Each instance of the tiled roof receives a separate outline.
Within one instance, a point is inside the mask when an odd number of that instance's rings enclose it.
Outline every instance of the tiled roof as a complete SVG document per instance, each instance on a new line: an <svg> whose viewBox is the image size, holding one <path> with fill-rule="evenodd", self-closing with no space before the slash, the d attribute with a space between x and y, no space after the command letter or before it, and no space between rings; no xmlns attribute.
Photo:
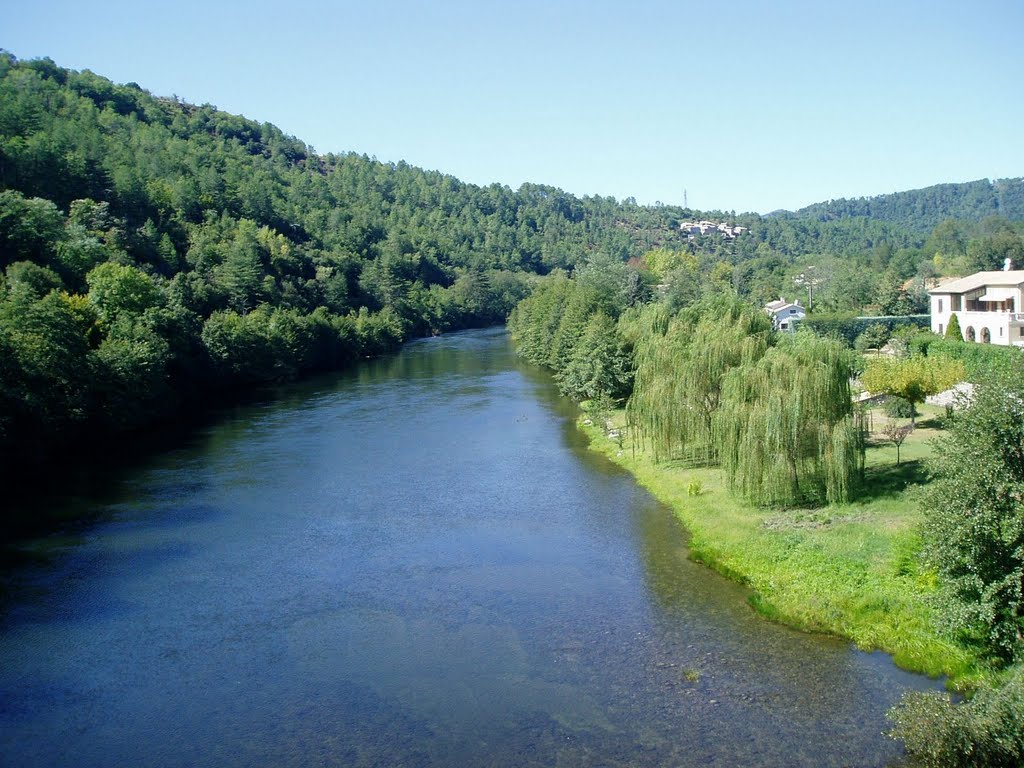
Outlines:
<svg viewBox="0 0 1024 768"><path fill-rule="evenodd" d="M1016 286L1024 284L1024 270L1012 270L1008 271L993 271L979 272L969 276L950 281L928 291L931 294L941 294L964 293L980 288L991 286Z"/></svg>

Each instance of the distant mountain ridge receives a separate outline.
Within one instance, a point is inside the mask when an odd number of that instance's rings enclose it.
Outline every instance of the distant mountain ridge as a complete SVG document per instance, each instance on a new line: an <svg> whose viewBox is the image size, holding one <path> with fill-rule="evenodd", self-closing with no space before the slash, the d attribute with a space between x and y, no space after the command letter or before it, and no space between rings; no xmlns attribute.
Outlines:
<svg viewBox="0 0 1024 768"><path fill-rule="evenodd" d="M920 189L868 197L837 199L810 205L795 211L777 211L768 215L773 217L824 221L860 217L893 223L918 233L926 234L943 220L980 221L991 216L1000 216L1010 221L1024 221L1024 177L993 180L985 179L961 183L943 183Z"/></svg>

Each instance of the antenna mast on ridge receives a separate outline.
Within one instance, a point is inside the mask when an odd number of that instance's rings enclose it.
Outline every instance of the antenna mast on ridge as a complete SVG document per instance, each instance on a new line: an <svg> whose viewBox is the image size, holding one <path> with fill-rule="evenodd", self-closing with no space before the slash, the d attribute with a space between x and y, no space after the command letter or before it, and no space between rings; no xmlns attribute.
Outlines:
<svg viewBox="0 0 1024 768"><path fill-rule="evenodd" d="M688 202L687 191L684 187L684 208L688 208Z"/></svg>

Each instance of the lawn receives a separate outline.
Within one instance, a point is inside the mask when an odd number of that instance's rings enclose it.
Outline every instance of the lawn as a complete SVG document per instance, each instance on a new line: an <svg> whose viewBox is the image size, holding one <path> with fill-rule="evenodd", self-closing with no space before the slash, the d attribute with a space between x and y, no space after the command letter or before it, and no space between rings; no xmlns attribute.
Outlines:
<svg viewBox="0 0 1024 768"><path fill-rule="evenodd" d="M896 465L896 449L881 433L887 418L879 411L872 413L863 492L851 503L811 509L762 509L732 497L718 468L696 468L673 462L656 463L623 432L619 439L607 437L604 429L582 422L593 447L632 473L642 485L674 510L691 533L691 556L728 576L752 587L752 605L767 617L808 631L822 631L849 638L864 650L879 649L890 653L903 668L934 675L948 675L953 682L967 683L975 673L976 660L942 633L928 599L935 589L935 576L919 563L920 486L928 481L925 467L933 438L940 433L943 409L923 405L917 426L900 448L900 465ZM612 423L623 431L624 413L614 413Z"/></svg>

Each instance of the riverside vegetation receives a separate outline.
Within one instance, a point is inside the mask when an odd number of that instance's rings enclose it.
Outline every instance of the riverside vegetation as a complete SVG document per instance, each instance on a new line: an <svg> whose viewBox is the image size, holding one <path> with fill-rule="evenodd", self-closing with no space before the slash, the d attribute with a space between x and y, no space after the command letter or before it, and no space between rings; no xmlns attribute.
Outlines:
<svg viewBox="0 0 1024 768"><path fill-rule="evenodd" d="M860 363L836 341L807 337L779 340L752 307L800 287L815 304L807 325L844 328L852 314L906 315L923 310L928 277L994 268L1024 255L1024 180L980 181L763 215L710 212L571 194L537 184L474 186L445 175L353 154L320 154L271 125L149 93L139 86L0 53L0 477L7 487L34 490L26 465L48 480L59 471L49 462L60 449L72 459L102 450L104 440L197 410L212 396L234 398L240 390L348 365L357 358L385 353L410 337L500 322L544 274L546 284L512 314L512 328L524 357L553 368L564 392L599 406L645 392L628 410L628 450L661 471L683 458L693 506L721 500L719 511L776 509L758 525L780 542L778 560L791 566L823 543L800 544L807 530L816 537L846 525L881 553L878 568L850 556L869 608L873 577L893 570L924 625L931 626L927 598L946 577L919 553L915 512L894 523L868 523L857 509L907 508L910 491L898 490L919 474L887 474L849 401L844 375ZM935 638L935 650L905 649L844 626L840 611L832 605L797 623L844 633L869 646L888 647L908 664L982 685L985 655L996 641L975 632L976 647ZM678 223L703 216L743 225L748 231L734 240L716 236L690 240ZM962 360L969 373L984 366L957 340L916 340L913 353ZM961 611L963 622L992 621L1004 593L955 589L955 606L983 598L984 611ZM706 364L683 393L657 368L658 360ZM694 518L695 551L754 583L738 564L713 550L719 540L701 538ZM884 342L895 322L856 331L860 347ZM655 409L659 387L687 408L664 419ZM920 468L920 433L906 441L904 473ZM17 535L32 523L0 519L0 539ZM807 398L789 402L781 377L793 377ZM759 587L763 610L780 610L781 598ZM694 432L678 433L678 420L693 420ZM735 296L710 307L701 296ZM1003 665L1018 657L1000 646ZM712 344L705 351L691 331Z"/></svg>
<svg viewBox="0 0 1024 768"><path fill-rule="evenodd" d="M666 284L668 301L680 307L702 292L731 290L756 304L805 286L820 312L901 315L921 310L928 275L997 266L1024 253L1024 180L977 181L767 215L707 212L600 197L579 198L548 186L467 185L450 176L354 154L320 154L273 126L174 98L156 97L135 83L118 85L91 72L64 69L48 59L24 61L0 52L0 479L23 477L26 466L45 470L59 445L71 460L110 437L196 411L213 396L232 400L240 390L348 365L357 358L385 353L410 337L502 322L538 276L600 260L629 265L630 291L638 297L655 281ZM744 226L747 231L732 240L721 233L692 239L678 225L704 216ZM0 536L13 534L13 520L1 521Z"/></svg>
<svg viewBox="0 0 1024 768"><path fill-rule="evenodd" d="M690 532L692 556L751 587L753 605L766 616L806 630L830 632L851 639L862 648L886 650L905 668L946 677L970 699L954 706L946 697L913 694L892 711L893 733L923 765L1019 765L1024 753L1022 674L1024 670L1024 580L1024 461L1020 459L1024 363L1016 349L984 347L918 333L897 338L903 357L867 363L840 342L805 331L776 335L762 312L733 297L709 296L673 312L663 301L630 302L623 288L596 291L600 282L584 271L578 280L556 277L518 305L508 323L521 355L553 370L563 393L583 400L592 447L633 473L652 493L675 510ZM927 394L968 376L977 386L972 406L952 412L925 406L922 421L898 447L885 437L881 412L852 408L848 375L866 369L866 378L908 398L911 411Z"/></svg>

